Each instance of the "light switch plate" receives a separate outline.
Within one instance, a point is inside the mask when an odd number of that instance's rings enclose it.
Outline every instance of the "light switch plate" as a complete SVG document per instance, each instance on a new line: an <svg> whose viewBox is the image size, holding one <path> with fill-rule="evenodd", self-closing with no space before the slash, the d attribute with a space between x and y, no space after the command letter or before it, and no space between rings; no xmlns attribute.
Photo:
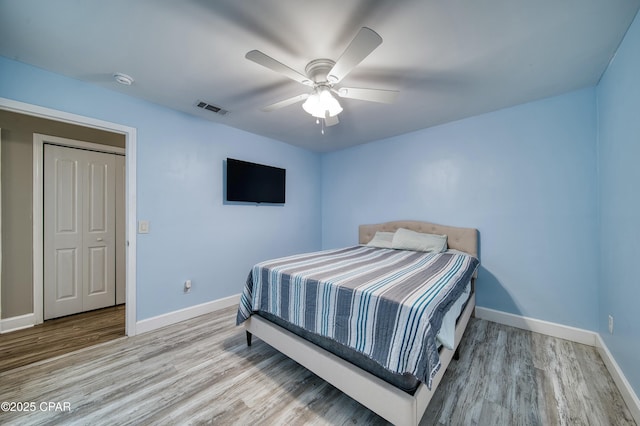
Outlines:
<svg viewBox="0 0 640 426"><path fill-rule="evenodd" d="M149 221L145 220L142 220L138 221L138 233L140 234L144 234L149 233Z"/></svg>

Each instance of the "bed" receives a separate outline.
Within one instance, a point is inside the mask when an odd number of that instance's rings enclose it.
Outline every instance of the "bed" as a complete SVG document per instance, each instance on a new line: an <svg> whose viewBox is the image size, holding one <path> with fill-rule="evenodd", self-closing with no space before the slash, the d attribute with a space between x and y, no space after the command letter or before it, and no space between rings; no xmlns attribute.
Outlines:
<svg viewBox="0 0 640 426"><path fill-rule="evenodd" d="M238 322L245 326L249 346L254 335L313 372L360 403L396 425L415 425L419 423L458 346L463 333L475 308L475 281L478 263L478 234L476 229L452 227L417 221L395 221L378 224L359 226L359 246L293 256L256 265L249 276L238 312ZM441 254L415 252L367 245L378 232L392 232L396 231L446 235L447 251ZM303 280L305 284L313 283L313 293L326 298L320 305L333 307L321 313L296 302L296 292L302 282L296 272L284 273L299 270L311 276L331 275L326 284L323 280ZM385 308L389 294L400 294L398 289L388 290L387 283L397 280L400 289L410 289L403 297L412 303L403 302L396 308ZM348 286L359 280L359 284L385 282L365 297ZM450 342L443 344L440 338L440 324L454 314ZM341 313L345 305L354 311L363 310L362 305L375 314L346 317ZM431 280L425 290L416 291L415 283L424 281ZM372 327L361 318L375 317L376 326ZM423 305L427 293L433 302ZM256 292L255 307L250 304ZM307 330L309 322L317 328ZM425 316L412 316L416 311ZM372 303L370 297L380 297Z"/></svg>

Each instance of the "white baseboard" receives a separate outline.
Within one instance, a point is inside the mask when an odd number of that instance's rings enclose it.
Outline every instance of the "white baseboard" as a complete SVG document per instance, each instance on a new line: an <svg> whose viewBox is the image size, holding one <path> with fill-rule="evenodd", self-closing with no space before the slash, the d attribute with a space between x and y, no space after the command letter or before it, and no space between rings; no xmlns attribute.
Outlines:
<svg viewBox="0 0 640 426"><path fill-rule="evenodd" d="M573 327L517 315L482 307L476 307L475 313L477 318L510 326L591 346L597 349L607 369L611 375L636 423L640 424L640 401L604 342L599 333Z"/></svg>
<svg viewBox="0 0 640 426"><path fill-rule="evenodd" d="M640 425L640 400L627 380L608 348L599 334L596 336L596 347L604 363L621 393L623 398L633 417L636 423Z"/></svg>
<svg viewBox="0 0 640 426"><path fill-rule="evenodd" d="M542 334L596 347L596 339L597 333L587 330L536 319L508 313L487 308L480 307L476 307L476 317L482 319Z"/></svg>
<svg viewBox="0 0 640 426"><path fill-rule="evenodd" d="M136 324L136 335L154 330L202 315L239 304L240 298L240 294L236 294L228 297L182 309L139 321Z"/></svg>
<svg viewBox="0 0 640 426"><path fill-rule="evenodd" d="M7 318L0 320L0 334L27 328L34 326L36 321L35 316L33 313Z"/></svg>

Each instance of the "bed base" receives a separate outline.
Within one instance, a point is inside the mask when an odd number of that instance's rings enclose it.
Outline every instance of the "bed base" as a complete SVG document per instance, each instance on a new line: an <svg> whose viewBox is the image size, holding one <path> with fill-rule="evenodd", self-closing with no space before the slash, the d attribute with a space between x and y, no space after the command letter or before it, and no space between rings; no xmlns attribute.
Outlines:
<svg viewBox="0 0 640 426"><path fill-rule="evenodd" d="M244 324L247 334L247 344L251 345L251 335L254 335L314 373L349 396L395 425L418 425L429 403L457 349L466 328L475 308L475 292L472 293L456 324L455 343L453 351L443 347L440 352L441 367L433 380L431 391L422 383L413 396L399 389L327 351L280 327L256 315L251 316Z"/></svg>

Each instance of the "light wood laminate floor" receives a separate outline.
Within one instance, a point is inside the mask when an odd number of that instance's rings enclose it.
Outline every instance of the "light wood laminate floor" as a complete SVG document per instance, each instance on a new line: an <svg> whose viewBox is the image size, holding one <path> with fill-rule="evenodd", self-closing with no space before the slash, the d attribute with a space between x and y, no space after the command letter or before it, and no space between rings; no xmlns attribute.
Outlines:
<svg viewBox="0 0 640 426"><path fill-rule="evenodd" d="M0 401L35 402L36 411L26 413L0 412L0 424L140 424L291 425L312 424L335 425L354 424L375 425L387 422L256 338L252 347L246 346L244 329L235 326L235 308L228 308L156 331L107 343L58 358L0 373ZM429 425L634 425L632 418L604 365L594 348L473 318L463 338L460 360L452 362L421 423ZM41 411L41 402L58 402L62 411Z"/></svg>
<svg viewBox="0 0 640 426"><path fill-rule="evenodd" d="M55 357L97 344L120 338L125 336L125 304L49 320L36 326L3 334L0 334L0 372L9 370L36 362Z"/></svg>

